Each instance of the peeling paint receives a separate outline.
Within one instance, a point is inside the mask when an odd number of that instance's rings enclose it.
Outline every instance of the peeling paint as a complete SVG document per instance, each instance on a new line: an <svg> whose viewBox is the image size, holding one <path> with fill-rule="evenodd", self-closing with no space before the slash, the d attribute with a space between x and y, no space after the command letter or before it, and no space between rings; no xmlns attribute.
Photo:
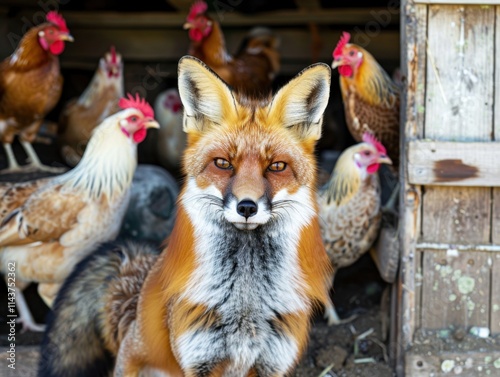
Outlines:
<svg viewBox="0 0 500 377"><path fill-rule="evenodd" d="M454 301L458 298L457 297L455 294L450 294L449 299L449 301L453 302Z"/></svg>
<svg viewBox="0 0 500 377"><path fill-rule="evenodd" d="M493 363L493 366L498 369L500 369L500 358L496 359Z"/></svg>

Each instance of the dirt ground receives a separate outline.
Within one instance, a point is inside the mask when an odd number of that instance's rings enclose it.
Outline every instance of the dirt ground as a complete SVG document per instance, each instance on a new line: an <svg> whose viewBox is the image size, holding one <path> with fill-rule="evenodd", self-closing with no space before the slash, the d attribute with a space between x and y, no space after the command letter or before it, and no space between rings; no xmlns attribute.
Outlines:
<svg viewBox="0 0 500 377"><path fill-rule="evenodd" d="M386 285L378 276L378 272L369 255L366 255L353 266L340 270L337 275L334 298L337 310L341 318L356 316L350 323L328 327L320 314L316 317L311 333L309 347L294 375L298 377L392 377L394 374L386 361L387 355L381 327L383 315L380 310L380 301ZM20 328L16 326L16 370L12 371L7 368L6 357L0 357L0 377L36 377L36 368L42 334L29 332L21 333ZM6 355L8 343L7 336L7 304L5 284L2 280L0 291L0 354ZM43 322L48 309L38 296L35 285L31 285L24 293L32 309L36 321Z"/></svg>

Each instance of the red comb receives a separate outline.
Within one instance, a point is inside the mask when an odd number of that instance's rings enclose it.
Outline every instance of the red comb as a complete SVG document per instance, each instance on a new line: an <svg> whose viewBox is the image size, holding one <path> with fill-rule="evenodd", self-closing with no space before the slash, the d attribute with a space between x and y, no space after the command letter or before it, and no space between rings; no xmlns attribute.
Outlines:
<svg viewBox="0 0 500 377"><path fill-rule="evenodd" d="M121 98L119 102L119 107L122 109L134 108L142 112L145 117L149 117L154 118L154 112L150 104L145 101L145 99L141 98L137 92L135 98L129 92L127 95L128 99L126 98Z"/></svg>
<svg viewBox="0 0 500 377"><path fill-rule="evenodd" d="M190 11L187 17L187 21L192 21L199 15L206 12L208 8L207 4L204 1L200 0L192 4Z"/></svg>
<svg viewBox="0 0 500 377"><path fill-rule="evenodd" d="M367 132L365 132L362 139L363 141L372 145L376 148L378 152L384 155L386 155L386 149L377 139L374 135Z"/></svg>
<svg viewBox="0 0 500 377"><path fill-rule="evenodd" d="M342 51L345 45L349 42L350 38L350 34L347 32L343 32L337 45L333 52L333 58L337 58L341 56L342 55Z"/></svg>
<svg viewBox="0 0 500 377"><path fill-rule="evenodd" d="M116 64L117 62L116 51L114 46L112 45L110 49L111 55L111 62L112 64Z"/></svg>
<svg viewBox="0 0 500 377"><path fill-rule="evenodd" d="M69 30L67 27L66 22L62 16L55 11L51 11L47 13L46 18L47 21L55 25L63 32L69 32Z"/></svg>

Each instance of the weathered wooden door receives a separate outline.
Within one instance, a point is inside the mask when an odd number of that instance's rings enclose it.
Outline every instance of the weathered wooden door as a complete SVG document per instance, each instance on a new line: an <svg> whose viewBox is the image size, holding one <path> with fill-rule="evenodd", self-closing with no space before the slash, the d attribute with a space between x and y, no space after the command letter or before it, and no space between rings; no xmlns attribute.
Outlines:
<svg viewBox="0 0 500 377"><path fill-rule="evenodd" d="M500 350L491 337L500 333L500 188L500 141L500 109L500 1L414 0L402 2L401 15L402 70L407 83L402 112L403 152L400 238L402 254L398 295L399 310L398 334L395 347L398 351L398 376L419 377L456 375L473 376L500 375Z"/></svg>

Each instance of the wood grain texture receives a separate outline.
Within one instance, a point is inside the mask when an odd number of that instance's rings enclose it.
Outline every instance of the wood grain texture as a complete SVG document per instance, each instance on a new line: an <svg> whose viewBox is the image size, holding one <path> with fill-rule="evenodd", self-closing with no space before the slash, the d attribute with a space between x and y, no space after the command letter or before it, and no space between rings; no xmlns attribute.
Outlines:
<svg viewBox="0 0 500 377"><path fill-rule="evenodd" d="M477 141L491 140L493 113L494 56L494 27L495 11L494 7L469 6L444 6L432 5L429 10L426 105L425 138L444 140Z"/></svg>
<svg viewBox="0 0 500 377"><path fill-rule="evenodd" d="M486 252L478 252L438 251L424 250L423 257L422 313L421 326L426 329L435 329L448 328L452 326L463 326L467 328L474 326L489 327L491 258L490 254Z"/></svg>
<svg viewBox="0 0 500 377"><path fill-rule="evenodd" d="M490 330L492 334L500 334L500 269L500 253L491 254L492 266L491 287L490 310Z"/></svg>
<svg viewBox="0 0 500 377"><path fill-rule="evenodd" d="M396 338L397 345L395 361L397 376L404 374L404 355L407 348L411 345L419 314L416 308L417 303L416 298L415 275L418 262L415 258L416 252L415 245L420 235L421 189L409 183L406 166L407 162L406 143L411 140L422 138L424 130L425 88L427 21L427 6L421 5L416 5L411 1L403 1L401 7L401 72L406 82L401 97L401 135L402 141L400 169L400 176L401 193L399 207L400 254L401 258L397 286L398 310L396 321L398 332Z"/></svg>
<svg viewBox="0 0 500 377"><path fill-rule="evenodd" d="M476 243L481 244L489 243L490 235L490 218L491 214L490 195L491 188L481 188L453 187L447 188L436 186L427 186L423 198L423 219L422 223L423 239L426 242L435 242L457 244L472 244Z"/></svg>
<svg viewBox="0 0 500 377"><path fill-rule="evenodd" d="M492 226L491 233L492 243L495 244L500 245L500 188L494 188L492 194Z"/></svg>
<svg viewBox="0 0 500 377"><path fill-rule="evenodd" d="M410 183L424 185L474 186L500 186L500 164L498 160L500 149L500 142L453 142L420 140L408 143L408 172Z"/></svg>

